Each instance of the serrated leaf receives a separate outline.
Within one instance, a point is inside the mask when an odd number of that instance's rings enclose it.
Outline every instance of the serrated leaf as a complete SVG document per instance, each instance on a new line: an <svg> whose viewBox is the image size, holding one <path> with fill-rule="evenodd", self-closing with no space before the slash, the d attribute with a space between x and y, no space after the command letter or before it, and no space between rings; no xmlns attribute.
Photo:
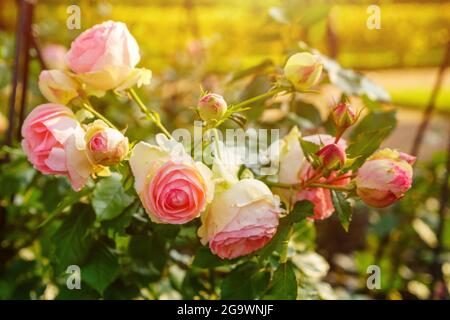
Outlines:
<svg viewBox="0 0 450 320"><path fill-rule="evenodd" d="M88 253L91 242L91 238L89 235L89 229L93 224L95 220L95 215L90 206L83 204L76 204L73 207L69 215L64 219L62 224L51 238L55 246L54 254L59 266L60 271L64 270L71 264L81 265Z"/></svg>
<svg viewBox="0 0 450 320"><path fill-rule="evenodd" d="M386 127L378 130L362 132L362 133L358 135L354 142L347 148L347 153L349 158L356 158L352 165L348 169L352 170L359 168L368 157L377 150L383 141L388 135L392 129L390 127Z"/></svg>
<svg viewBox="0 0 450 320"><path fill-rule="evenodd" d="M347 233L349 228L349 227L352 217L352 209L350 204L344 197L341 192L337 192L333 190L332 193L332 200L334 208L335 208L342 226Z"/></svg>
<svg viewBox="0 0 450 320"><path fill-rule="evenodd" d="M89 258L85 265L81 269L81 279L94 289L101 294L103 294L104 290L115 280L119 273L120 269L117 256L112 253L103 243L94 245Z"/></svg>
<svg viewBox="0 0 450 320"><path fill-rule="evenodd" d="M297 296L297 282L294 270L292 263L289 260L288 262L281 264L275 272L272 279L270 288L267 294L264 298L266 299L283 300L295 300Z"/></svg>
<svg viewBox="0 0 450 320"><path fill-rule="evenodd" d="M254 262L247 262L240 265L228 274L222 283L221 294L221 298L226 300L231 299L243 300L256 299L262 296L269 283L270 277L270 273L266 270L262 269Z"/></svg>
<svg viewBox="0 0 450 320"><path fill-rule="evenodd" d="M121 181L121 175L117 173L114 173L110 176L105 178L98 182L94 190L92 200L92 205L97 217L100 221L112 219L118 216L127 207L132 203L133 199L130 195L126 194Z"/></svg>

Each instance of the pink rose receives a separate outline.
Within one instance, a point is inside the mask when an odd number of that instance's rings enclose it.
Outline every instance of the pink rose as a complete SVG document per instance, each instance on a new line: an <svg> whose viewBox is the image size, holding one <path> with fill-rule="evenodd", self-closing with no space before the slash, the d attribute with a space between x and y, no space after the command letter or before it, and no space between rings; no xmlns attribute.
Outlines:
<svg viewBox="0 0 450 320"><path fill-rule="evenodd" d="M101 120L97 120L87 126L85 138L90 156L94 163L106 166L116 165L124 159L128 152L129 146L128 139L119 131L117 129L111 128Z"/></svg>
<svg viewBox="0 0 450 320"><path fill-rule="evenodd" d="M380 208L388 206L403 197L406 192L412 186L412 177L413 171L410 163L414 162L415 158L409 155L390 149L384 149L377 152L369 158L366 161L359 169L355 180L357 189L357 194L363 201L369 205Z"/></svg>
<svg viewBox="0 0 450 320"><path fill-rule="evenodd" d="M195 162L184 150L182 145L172 140L167 140L163 135L157 135L158 145L151 145L141 141L134 147L130 159L130 164L135 180L135 188L150 218L157 223L183 224L192 220L205 210L206 206L212 199L214 186L211 182L212 176L210 169L200 162Z"/></svg>
<svg viewBox="0 0 450 320"><path fill-rule="evenodd" d="M50 44L43 47L41 52L45 65L48 69L57 69L61 70L66 69L65 56L67 52L67 50L64 46L56 44Z"/></svg>
<svg viewBox="0 0 450 320"><path fill-rule="evenodd" d="M279 200L262 181L252 179L242 179L225 191L216 195L207 213L202 216L202 225L198 232L203 244L209 243L210 248L212 252L222 258L232 259L249 254L261 248L267 244L276 232L279 220L279 214L281 210L279 206Z"/></svg>
<svg viewBox="0 0 450 320"><path fill-rule="evenodd" d="M68 177L74 190L79 190L83 187L93 170L92 166L83 147L84 132L78 123L74 118L72 111L63 105L53 104L44 104L35 108L26 118L22 127L22 146L29 160L35 168L44 174L63 175Z"/></svg>
<svg viewBox="0 0 450 320"><path fill-rule="evenodd" d="M70 69L75 72L78 78L88 85L88 91L98 91L102 92L120 87L122 90L130 87L137 83L142 84L147 84L150 79L149 70L146 72L137 72L136 66L140 59L139 48L137 42L128 30L125 24L120 22L107 21L101 24L96 25L85 31L72 42L71 47L66 56L66 61Z"/></svg>

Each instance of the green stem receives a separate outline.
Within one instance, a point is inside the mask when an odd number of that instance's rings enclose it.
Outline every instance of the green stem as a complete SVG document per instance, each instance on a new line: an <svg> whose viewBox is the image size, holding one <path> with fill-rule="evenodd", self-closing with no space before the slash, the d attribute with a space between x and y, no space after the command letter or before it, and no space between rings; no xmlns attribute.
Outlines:
<svg viewBox="0 0 450 320"><path fill-rule="evenodd" d="M282 264L286 263L288 258L288 254L289 242L293 232L293 228L291 226L288 232L288 233L288 234L284 241L281 243L280 258L280 263Z"/></svg>
<svg viewBox="0 0 450 320"><path fill-rule="evenodd" d="M232 106L233 109L239 109L255 102L261 100L266 99L273 96L282 91L284 91L287 89L283 88L275 88L265 93L246 100L241 102L237 104Z"/></svg>
<svg viewBox="0 0 450 320"><path fill-rule="evenodd" d="M87 101L83 101L82 104L83 108L94 115L98 118L105 122L106 124L112 128L117 129L107 118L100 113L95 110L91 104Z"/></svg>
<svg viewBox="0 0 450 320"><path fill-rule="evenodd" d="M343 186L339 186L326 184L317 183L313 183L311 184L305 185L305 187L310 188L322 188L335 190L342 191L351 191L351 189L347 187Z"/></svg>
<svg viewBox="0 0 450 320"><path fill-rule="evenodd" d="M169 132L163 125L160 120L159 114L154 111L149 110L145 105L137 94L133 89L129 89L128 92L133 100L135 101L140 109L147 117L150 120L170 139L172 138L171 134Z"/></svg>

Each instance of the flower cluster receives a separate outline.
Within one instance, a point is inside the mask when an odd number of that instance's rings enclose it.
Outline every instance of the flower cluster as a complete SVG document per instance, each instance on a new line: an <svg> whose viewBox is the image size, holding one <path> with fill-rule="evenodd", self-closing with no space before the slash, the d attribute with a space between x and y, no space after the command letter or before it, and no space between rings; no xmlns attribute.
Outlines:
<svg viewBox="0 0 450 320"><path fill-rule="evenodd" d="M155 223L184 224L200 217L201 224L198 234L203 244L208 244L212 252L222 258L232 259L252 253L265 246L276 234L280 218L289 214L297 201L307 200L313 204L314 213L309 220L321 220L330 217L335 210L332 197L334 191L342 192L347 196L357 196L367 204L376 207L385 207L400 199L411 186L413 157L395 150L383 149L368 157L359 168L353 166L354 160L348 157L347 142L340 136L358 120L358 114L350 102L340 102L330 111L337 136L322 134L305 136L295 127L283 138L274 142L270 148L270 161L278 164L277 173L269 176L257 176L248 167L249 175L241 175L243 165L237 161L231 161L230 150L217 140L210 142L214 157L211 165L195 160L188 149L173 139L161 122L158 114L147 109L133 91L133 87L149 83L152 74L149 70L136 67L140 59L138 44L123 23L108 21L83 32L72 44L65 56L65 65L58 69L42 71L38 81L41 92L51 103L38 106L29 114L22 127L23 148L33 166L43 174L66 176L75 191L81 190L90 178L108 175L115 166L128 161L134 180L135 191L150 219ZM136 142L131 148L127 137L90 104L89 95L101 96L110 90L123 92L135 101L150 121L154 122L163 133L156 135L154 143ZM280 85L263 96L307 92L322 79L323 66L319 58L307 51L290 56L281 75L289 85ZM243 116L237 113L245 110L245 103L229 105L220 94L206 93L199 99L197 110L205 128L215 131L227 119L238 121ZM73 108L80 106L98 118L90 123L79 121L68 104Z"/></svg>

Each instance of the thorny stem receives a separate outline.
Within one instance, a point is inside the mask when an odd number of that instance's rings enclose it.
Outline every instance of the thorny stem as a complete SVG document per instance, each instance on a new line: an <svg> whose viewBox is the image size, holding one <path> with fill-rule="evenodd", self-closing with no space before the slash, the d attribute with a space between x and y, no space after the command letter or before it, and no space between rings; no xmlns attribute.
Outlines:
<svg viewBox="0 0 450 320"><path fill-rule="evenodd" d="M155 112L148 109L133 89L129 89L128 92L129 93L131 98L135 101L140 109L147 117L150 120L170 139L172 138L171 134L169 132L164 126L161 122L160 119L159 114Z"/></svg>

